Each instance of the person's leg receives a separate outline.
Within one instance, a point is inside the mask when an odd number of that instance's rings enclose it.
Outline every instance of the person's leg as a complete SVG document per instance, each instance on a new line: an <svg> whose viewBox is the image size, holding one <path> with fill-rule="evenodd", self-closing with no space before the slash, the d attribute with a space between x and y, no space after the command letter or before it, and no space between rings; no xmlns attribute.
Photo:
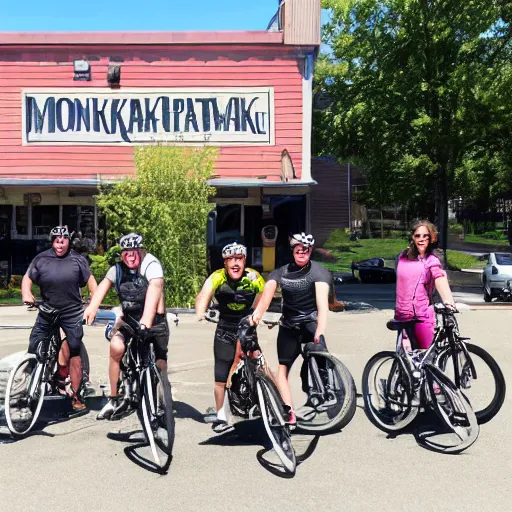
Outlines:
<svg viewBox="0 0 512 512"><path fill-rule="evenodd" d="M285 404L292 408L292 400L291 391L288 380L288 374L294 362L300 354L300 347L299 332L280 325L277 340L277 348L279 365L276 377L276 383L279 389L282 398Z"/></svg>
<svg viewBox="0 0 512 512"><path fill-rule="evenodd" d="M413 342L413 348L418 349L424 350L428 349L431 345L433 341L434 334L435 328L435 323L428 319L426 319L422 322L414 325L414 337L411 341Z"/></svg>
<svg viewBox="0 0 512 512"><path fill-rule="evenodd" d="M33 327L29 338L29 342L28 353L32 354L36 353L37 348L41 340L48 336L50 324L41 314L38 314L36 321Z"/></svg>
<svg viewBox="0 0 512 512"><path fill-rule="evenodd" d="M67 340L67 344L69 348L69 372L71 383L72 391L75 396L78 394L82 381L82 364L80 354L80 346L84 335L82 322L83 318L83 312L81 307L67 312L61 313L61 328L65 333ZM73 407L78 404L73 403Z"/></svg>
<svg viewBox="0 0 512 512"><path fill-rule="evenodd" d="M236 339L236 335L217 327L214 339L214 376L215 380L214 391L215 405L218 421L214 423L212 428L217 429L219 423L225 425L227 421L223 410L226 386L230 370L235 358Z"/></svg>
<svg viewBox="0 0 512 512"><path fill-rule="evenodd" d="M118 331L112 338L110 342L109 363L109 371L110 393L110 397L117 397L118 393L118 384L120 376L120 363L125 351L124 336Z"/></svg>
<svg viewBox="0 0 512 512"><path fill-rule="evenodd" d="M168 379L167 366L168 349L169 339L169 330L168 325L166 320L153 327L153 328L158 331L155 335L153 339L153 347L155 352L156 364L159 370L161 371L163 378Z"/></svg>

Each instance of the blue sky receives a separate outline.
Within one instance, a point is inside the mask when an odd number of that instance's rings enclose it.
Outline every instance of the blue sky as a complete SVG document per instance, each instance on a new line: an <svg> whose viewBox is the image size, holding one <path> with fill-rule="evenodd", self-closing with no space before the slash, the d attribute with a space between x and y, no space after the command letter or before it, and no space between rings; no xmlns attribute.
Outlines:
<svg viewBox="0 0 512 512"><path fill-rule="evenodd" d="M170 31L185 30L264 30L277 9L279 0L117 0L86 0L79 2L71 0L0 0L1 7L0 20L0 31L81 31L156 30Z"/></svg>

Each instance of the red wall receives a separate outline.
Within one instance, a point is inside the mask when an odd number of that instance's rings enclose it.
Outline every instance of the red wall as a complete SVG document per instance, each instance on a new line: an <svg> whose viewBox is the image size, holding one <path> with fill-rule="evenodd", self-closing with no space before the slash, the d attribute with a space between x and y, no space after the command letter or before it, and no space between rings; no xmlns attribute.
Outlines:
<svg viewBox="0 0 512 512"><path fill-rule="evenodd" d="M99 174L106 176L133 173L133 146L80 145L75 146L22 144L22 112L21 89L26 88L66 88L89 87L108 87L106 76L109 61L122 59L121 85L126 88L157 87L202 87L273 86L275 106L275 146L242 147L222 147L215 172L221 177L238 177L279 176L281 172L280 158L283 149L287 149L293 161L297 177L301 176L302 152L302 85L300 69L303 61L297 59L292 49L281 46L223 46L153 46L123 47L107 46L26 48L0 47L0 179L9 177L28 178L94 178ZM88 82L73 81L73 60L84 58L91 62L92 81Z"/></svg>

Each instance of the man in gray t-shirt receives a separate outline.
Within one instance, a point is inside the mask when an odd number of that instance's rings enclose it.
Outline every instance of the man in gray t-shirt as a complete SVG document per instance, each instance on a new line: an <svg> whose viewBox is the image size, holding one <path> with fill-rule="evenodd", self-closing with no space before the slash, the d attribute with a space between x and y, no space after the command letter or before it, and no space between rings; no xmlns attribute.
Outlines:
<svg viewBox="0 0 512 512"><path fill-rule="evenodd" d="M122 262L110 268L98 288L84 314L85 319L89 325L93 322L101 303L113 285L119 298L123 314L123 320L137 328L142 325L157 331L157 335L152 336L152 340L156 358L156 363L165 378L167 374L167 350L169 338L169 331L166 316L164 294L164 276L161 264L154 256L148 253L142 248L142 236L132 233L121 238L120 242ZM109 372L111 392L111 398L98 415L98 419L114 419L119 416L126 406L118 395L117 386L120 374L120 363L125 351L124 335L117 329L119 322L113 328L114 334L110 342L110 349Z"/></svg>

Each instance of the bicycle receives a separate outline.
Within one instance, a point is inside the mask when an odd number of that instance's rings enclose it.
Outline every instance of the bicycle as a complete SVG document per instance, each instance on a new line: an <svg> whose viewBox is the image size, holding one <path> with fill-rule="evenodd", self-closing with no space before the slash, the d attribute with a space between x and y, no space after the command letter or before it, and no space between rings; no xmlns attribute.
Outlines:
<svg viewBox="0 0 512 512"><path fill-rule="evenodd" d="M297 426L302 432L315 434L332 432L343 429L352 419L356 410L356 388L354 380L347 367L338 359L328 351L325 339L322 335L319 344L311 342L305 343L300 339L303 362L300 372L302 380L302 390L307 394L307 402L296 410ZM262 320L270 329L281 324L282 320L275 321ZM310 317L304 317L305 321Z"/></svg>
<svg viewBox="0 0 512 512"><path fill-rule="evenodd" d="M461 389L466 395L470 393L469 397L479 424L483 424L491 420L499 411L504 403L506 392L506 385L504 376L498 364L490 354L481 347L466 342L471 338L461 338L454 312L440 304L436 304L435 309L438 319L435 335L436 352L435 363L440 368L452 379L457 388ZM490 371L494 384L492 399L486 400L482 399L483 385L479 386L475 393L472 384L473 380L483 381L482 375L487 375ZM480 359L484 364L475 365L476 358ZM448 365L451 358L452 364Z"/></svg>
<svg viewBox="0 0 512 512"><path fill-rule="evenodd" d="M479 426L475 413L466 397L437 365L437 358L440 342L439 337L435 338L430 348L425 351L417 350L410 352L404 348L404 332L409 338L413 337L413 325L421 321L414 319L404 322L392 320L387 323L388 329L397 331L396 352L385 351L375 354L367 363L364 369L362 378L363 394L366 415L375 426L386 433L395 434L404 430L415 420L419 412L428 408L434 410L448 429L457 436L458 442L454 445L444 445L426 442L431 448L447 453L458 453L470 447L479 436Z"/></svg>
<svg viewBox="0 0 512 512"><path fill-rule="evenodd" d="M38 420L43 403L45 395L60 395L55 378L58 366L58 356L63 340L60 330L60 311L41 301L37 301L29 305L38 309L40 314L50 323L49 334L39 342L34 353L27 353L18 364L14 366L10 372L5 393L5 416L9 430L14 437L22 437L29 433ZM89 369L89 360L86 348L82 341L80 348L80 355L82 363L82 379L78 395L83 397L84 384L88 382Z"/></svg>
<svg viewBox="0 0 512 512"><path fill-rule="evenodd" d="M295 474L297 463L295 452L291 440L291 431L287 422L289 415L261 350L258 356L254 358L251 349L244 350L238 339L237 344L237 353L241 352L240 361L234 362L228 378L224 407L231 415L243 420L261 418L268 436L275 452L281 461L286 472L291 475ZM206 320L213 323L218 323L218 311L209 307L205 315ZM228 422L232 420L228 417Z"/></svg>
<svg viewBox="0 0 512 512"><path fill-rule="evenodd" d="M118 318L116 328L122 332L125 338L126 349L120 363L121 375L118 385L118 394L122 399L121 412L115 414L111 419L120 419L136 411L155 462L162 473L166 472L172 462L172 452L175 436L175 423L171 387L169 380L156 365L154 350L151 341L151 337L155 332L155 328L141 329L138 322L125 314L128 321ZM108 340L114 335L113 323L109 322L106 327L105 334Z"/></svg>

